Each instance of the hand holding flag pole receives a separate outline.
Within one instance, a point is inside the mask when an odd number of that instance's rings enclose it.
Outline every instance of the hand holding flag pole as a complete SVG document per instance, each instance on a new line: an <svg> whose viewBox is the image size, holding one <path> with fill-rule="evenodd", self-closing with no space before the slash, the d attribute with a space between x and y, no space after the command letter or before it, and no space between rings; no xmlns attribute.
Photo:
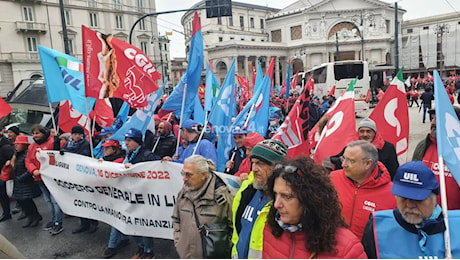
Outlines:
<svg viewBox="0 0 460 260"><path fill-rule="evenodd" d="M246 129L249 123L249 120L255 106L255 104L254 102L251 106L251 108L249 112L248 116L244 124L244 126ZM237 149L233 149L236 151L232 154L232 157L230 159L231 162L234 162L234 159L236 152ZM226 168L225 171L225 173L228 173L230 170L230 168Z"/></svg>

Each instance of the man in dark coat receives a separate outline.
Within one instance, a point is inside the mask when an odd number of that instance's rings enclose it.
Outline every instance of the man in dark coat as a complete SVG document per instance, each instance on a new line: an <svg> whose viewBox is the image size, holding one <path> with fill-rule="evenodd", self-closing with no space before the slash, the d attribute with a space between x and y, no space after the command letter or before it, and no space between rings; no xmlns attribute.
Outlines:
<svg viewBox="0 0 460 260"><path fill-rule="evenodd" d="M72 140L68 143L65 149L68 152L90 157L91 155L91 151L89 142L85 138L84 128L78 125L72 128L71 132L72 136ZM80 233L88 230L89 233L93 233L97 230L98 222L95 220L83 218L80 218L80 226L76 229L71 232L74 234Z"/></svg>
<svg viewBox="0 0 460 260"><path fill-rule="evenodd" d="M128 152L124 161L125 165L125 168L129 168L133 165L138 163L150 161L160 160L159 156L152 153L151 150L142 146L143 142L143 136L141 131L132 127L125 135L125 142ZM132 258L135 259L150 259L154 257L154 251L153 238L149 237L136 237L137 242L138 246L138 250Z"/></svg>
<svg viewBox="0 0 460 260"><path fill-rule="evenodd" d="M158 134L154 139L153 144L157 146L155 148L153 145L152 150L154 147L153 153L161 158L168 156L172 157L174 154L176 149L177 139L174 135L172 129L172 124L166 121L163 121L158 124L157 133Z"/></svg>
<svg viewBox="0 0 460 260"><path fill-rule="evenodd" d="M0 134L0 169L2 169L7 161L10 160L14 153L14 147L8 138L6 137L2 134ZM3 211L3 213L0 217L0 222L10 219L11 219L10 207L10 203L9 198L6 192L6 187L5 182L1 181L0 182L0 203L2 207Z"/></svg>
<svg viewBox="0 0 460 260"><path fill-rule="evenodd" d="M434 95L431 89L432 88L426 88L424 93L420 96L420 98L422 101L423 107L423 111L422 122L425 123L426 119L426 114L428 110L432 108L432 100L434 100Z"/></svg>

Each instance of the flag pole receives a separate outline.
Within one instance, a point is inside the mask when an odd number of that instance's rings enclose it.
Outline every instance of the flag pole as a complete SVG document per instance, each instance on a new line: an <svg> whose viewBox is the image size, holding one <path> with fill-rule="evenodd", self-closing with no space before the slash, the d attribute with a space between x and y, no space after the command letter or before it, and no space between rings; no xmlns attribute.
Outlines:
<svg viewBox="0 0 460 260"><path fill-rule="evenodd" d="M153 154L156 149L159 142L160 138L158 137L152 150L152 152ZM172 115L172 112L170 112L168 117L167 119L168 123ZM170 130L173 131L173 129Z"/></svg>
<svg viewBox="0 0 460 260"><path fill-rule="evenodd" d="M57 132L56 124L54 116L54 111L53 113L52 107L50 102L48 102L50 111L52 118L51 116L53 127ZM55 133L58 134L58 132Z"/></svg>
<svg viewBox="0 0 460 260"><path fill-rule="evenodd" d="M444 163L443 158L439 155L438 154L439 172L440 191L441 199L441 203L442 211L445 227L446 229L444 233L445 247L445 258L448 259L452 259L451 245L450 240L450 232L448 218L448 211L447 204L446 187L445 178L444 167Z"/></svg>
<svg viewBox="0 0 460 260"><path fill-rule="evenodd" d="M181 127L183 122L183 118L184 112L185 102L187 87L188 84L184 84L183 95L181 111L179 125L178 137L177 139L176 150L175 154L178 155L179 146L180 144L181 133L182 131Z"/></svg>
<svg viewBox="0 0 460 260"><path fill-rule="evenodd" d="M244 124L244 127L248 128L247 127L249 122L250 116L252 113L255 106L255 104L254 102L251 106L251 109L249 111L248 116ZM232 155L232 158L231 156L230 161L234 162L234 158L236 153L235 151ZM226 168L225 171L226 173L230 171L230 168ZM235 150L236 152L236 149L232 149Z"/></svg>
<svg viewBox="0 0 460 260"><path fill-rule="evenodd" d="M89 133L89 141L90 145L91 157L94 158L94 153L93 149L94 149L92 138L91 128L90 126ZM88 126L89 114L88 103L87 98L85 98L85 102L86 112L87 116L85 126L85 128L87 124Z"/></svg>
<svg viewBox="0 0 460 260"><path fill-rule="evenodd" d="M204 126L200 134L199 138L192 154L193 155L195 155L197 149L199 144L202 139L208 123L208 112L210 111L206 111L205 114L205 121Z"/></svg>

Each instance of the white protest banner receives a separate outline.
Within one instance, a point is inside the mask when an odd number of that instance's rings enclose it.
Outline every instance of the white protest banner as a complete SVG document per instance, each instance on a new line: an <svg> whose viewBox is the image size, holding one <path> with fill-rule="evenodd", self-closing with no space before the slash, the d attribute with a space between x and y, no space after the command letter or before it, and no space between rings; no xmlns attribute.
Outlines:
<svg viewBox="0 0 460 260"><path fill-rule="evenodd" d="M183 165L178 163L154 161L136 164L126 170L123 164L96 160L92 158L70 153L60 154L56 151L39 151L37 157L41 163L41 174L44 182L65 214L102 221L114 227L124 234L129 235L152 237L167 239L173 239L172 214L177 195L183 185L181 173ZM226 174L217 173L227 184L232 193L236 192L240 183L239 178Z"/></svg>

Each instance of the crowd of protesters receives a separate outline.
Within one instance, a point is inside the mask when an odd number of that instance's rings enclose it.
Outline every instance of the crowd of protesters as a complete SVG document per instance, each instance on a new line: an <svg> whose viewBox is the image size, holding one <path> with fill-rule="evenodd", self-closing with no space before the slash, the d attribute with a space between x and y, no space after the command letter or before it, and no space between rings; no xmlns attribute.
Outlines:
<svg viewBox="0 0 460 260"><path fill-rule="evenodd" d="M328 158L320 165L307 157L287 158L288 147L271 137L279 128L298 95L294 92L289 99L272 96L271 105L277 108L270 116L270 124L266 136L251 132L245 127L235 127L231 129L235 144L230 153L225 173L238 176L243 182L233 197L223 180L215 174L218 155L216 149L216 137L193 119L183 121L181 130L174 115L161 118L155 114L155 132L148 131L144 133L135 128L128 129L123 143L109 138L115 131L110 127L101 129L94 141L101 142L102 153L93 155L100 160L122 163L127 169L138 163L158 160L182 163L183 187L178 194L172 217L175 247L180 258L205 258L200 232L202 225L222 224L231 238L224 246L227 258L431 258L445 256L443 236L445 225L439 204L439 174L436 141L436 117L431 105L433 95L430 86L426 86L426 91L412 101L413 90L409 90L410 101L415 102L420 98L424 107L423 123L427 113L431 123L430 132L416 147L412 161L399 166L394 145L382 139L375 122L366 117L358 124L357 133L360 140L349 143L340 154ZM64 229L63 213L53 196L41 179L40 164L36 157L37 150L55 150L91 157L89 138L82 126L74 126L71 132L58 135L41 125L34 125L31 130L32 140L20 133L17 127L8 128L7 135L0 135L0 162L2 181L14 180L12 199L18 203L24 223L23 228L37 227L43 219L40 213L47 209L37 209L34 200L42 194L53 218L41 226L52 235L59 235ZM137 242L138 248L132 259L150 259L156 256L152 237L130 237L112 227L107 245L101 257L112 258L133 239ZM446 175L447 195L450 227L458 227L460 216L455 210L460 209L460 188L453 178ZM309 127L316 124L335 100L334 96L312 97L309 106ZM0 186L0 201L3 211L0 222L11 220L10 200L6 192L6 186L3 181ZM80 225L73 228L73 234L98 232L98 221L80 217ZM451 246L453 257L460 257L460 243L456 232L452 232ZM175 151L179 129L182 133L179 148ZM460 108L455 106L456 114L460 117Z"/></svg>

